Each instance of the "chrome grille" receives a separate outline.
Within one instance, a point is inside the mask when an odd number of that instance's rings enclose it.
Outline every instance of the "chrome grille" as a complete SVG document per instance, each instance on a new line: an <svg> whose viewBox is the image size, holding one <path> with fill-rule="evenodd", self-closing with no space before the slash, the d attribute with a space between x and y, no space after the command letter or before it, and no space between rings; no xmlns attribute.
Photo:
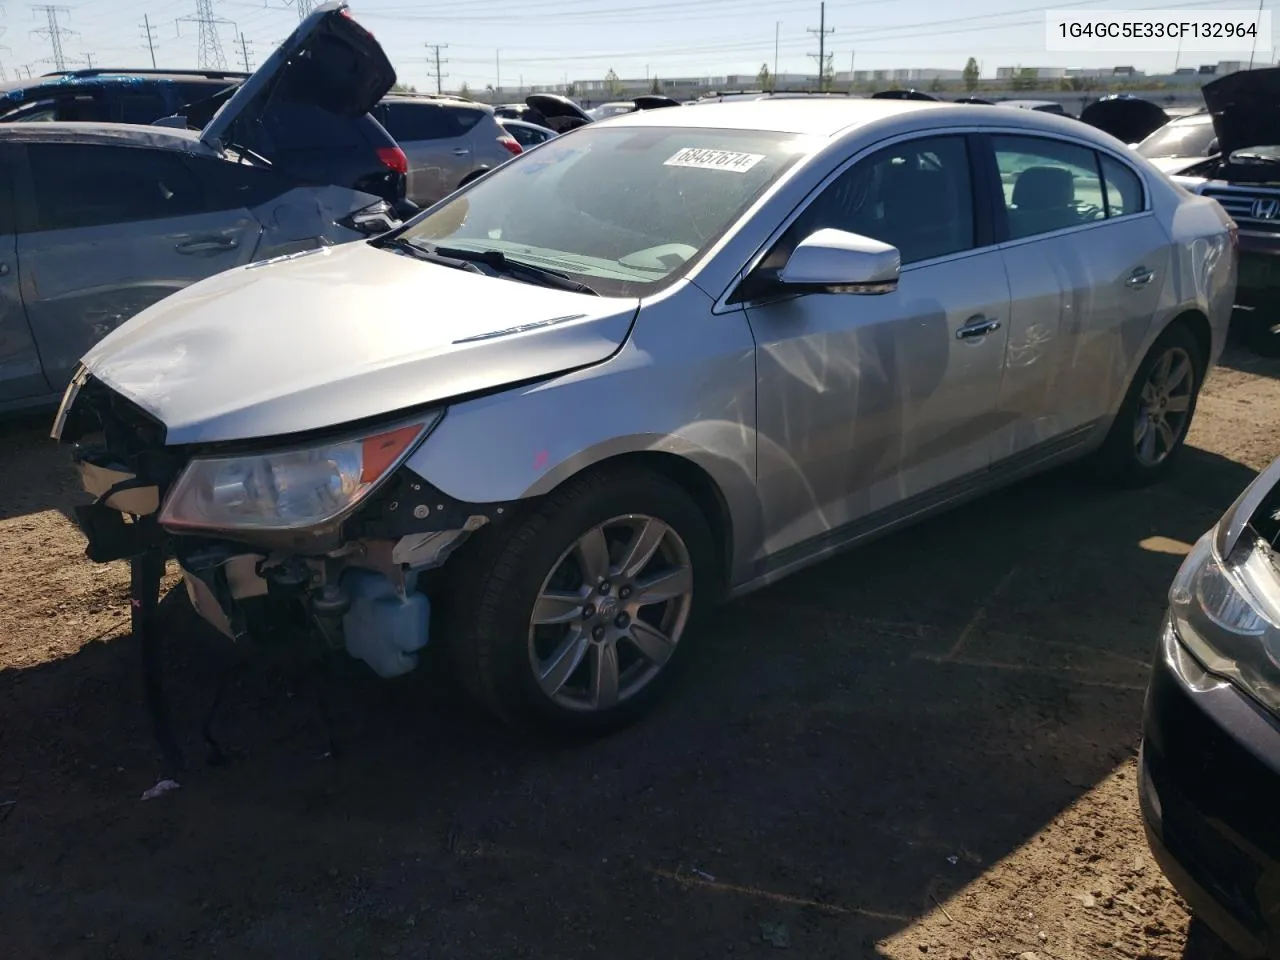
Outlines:
<svg viewBox="0 0 1280 960"><path fill-rule="evenodd" d="M1209 186L1200 191L1203 195L1217 200L1231 218L1242 226L1252 230L1280 233L1280 190L1269 190L1252 187L1246 188L1230 186Z"/></svg>

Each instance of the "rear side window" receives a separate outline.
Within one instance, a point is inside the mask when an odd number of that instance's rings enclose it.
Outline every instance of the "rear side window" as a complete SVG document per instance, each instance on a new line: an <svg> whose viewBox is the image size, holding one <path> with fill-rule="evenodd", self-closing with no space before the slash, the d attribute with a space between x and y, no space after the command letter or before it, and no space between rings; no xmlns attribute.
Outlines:
<svg viewBox="0 0 1280 960"><path fill-rule="evenodd" d="M1014 136L992 136L991 141L996 155L1008 219L1010 239L1019 239L1077 226L1106 218L1105 203L1096 152L1084 146L1046 138Z"/></svg>
<svg viewBox="0 0 1280 960"><path fill-rule="evenodd" d="M323 150L336 148L352 148L365 146L358 127L358 119L347 118L315 106L297 101L279 105L269 112L263 123L263 131L276 148L292 150Z"/></svg>
<svg viewBox="0 0 1280 960"><path fill-rule="evenodd" d="M109 118L114 122L147 125L169 114L169 105L164 97L158 90L123 90L107 98Z"/></svg>
<svg viewBox="0 0 1280 960"><path fill-rule="evenodd" d="M1142 183L1140 178L1131 168L1108 156L1102 154L1101 161L1108 217L1115 217L1139 212L1143 209L1144 201Z"/></svg>
<svg viewBox="0 0 1280 960"><path fill-rule="evenodd" d="M71 229L184 216L203 212L206 206L202 184L176 153L149 149L92 145L58 144L30 144L26 147L32 175L36 213L36 230Z"/></svg>
<svg viewBox="0 0 1280 960"><path fill-rule="evenodd" d="M464 108L445 107L439 104L427 102L393 102L383 104L382 123L394 139L404 142L450 139L465 135L484 115L484 111Z"/></svg>

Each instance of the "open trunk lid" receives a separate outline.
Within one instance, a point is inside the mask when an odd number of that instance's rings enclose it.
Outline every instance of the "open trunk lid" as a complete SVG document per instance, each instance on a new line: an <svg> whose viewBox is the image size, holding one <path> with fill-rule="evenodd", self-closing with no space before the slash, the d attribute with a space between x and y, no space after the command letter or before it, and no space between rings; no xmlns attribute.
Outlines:
<svg viewBox="0 0 1280 960"><path fill-rule="evenodd" d="M232 92L201 130L200 139L214 150L235 139L231 134L234 126L243 120L251 123L261 118L275 101L314 106L342 116L355 118L369 112L396 82L396 72L376 39L351 18L344 0L332 0L317 7L249 78Z"/></svg>

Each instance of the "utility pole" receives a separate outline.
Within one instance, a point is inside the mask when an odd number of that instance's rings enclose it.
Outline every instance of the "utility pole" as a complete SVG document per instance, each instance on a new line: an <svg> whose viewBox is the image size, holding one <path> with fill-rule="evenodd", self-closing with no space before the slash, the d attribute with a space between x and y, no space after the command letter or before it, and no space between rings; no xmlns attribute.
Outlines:
<svg viewBox="0 0 1280 960"><path fill-rule="evenodd" d="M144 14L144 25L143 23L144 34L150 53L152 68L156 68L155 46L154 35L149 22L149 17Z"/></svg>
<svg viewBox="0 0 1280 960"><path fill-rule="evenodd" d="M775 53L773 67L773 80L770 93L776 90L778 66L779 54L779 49L780 27L781 21L775 21Z"/></svg>
<svg viewBox="0 0 1280 960"><path fill-rule="evenodd" d="M495 85L494 90L496 94L501 88L500 59L500 49L495 50Z"/></svg>
<svg viewBox="0 0 1280 960"><path fill-rule="evenodd" d="M226 70L227 63L218 32L218 25L236 26L230 21L217 17L213 10L213 0L195 0L196 10L193 16L179 18L178 23L190 22L198 25L198 67L203 70Z"/></svg>
<svg viewBox="0 0 1280 960"><path fill-rule="evenodd" d="M825 24L825 0L820 5L820 25L818 29L809 28L806 32L817 35L819 39L819 52L815 55L810 53L811 57L816 56L819 68L819 92L825 90L828 71L828 59L825 49L825 37L834 33L834 29L826 29Z"/></svg>
<svg viewBox="0 0 1280 960"><path fill-rule="evenodd" d="M31 31L34 35L45 37L50 41L52 53L51 59L57 71L66 71L66 60L63 49L62 42L63 38L74 34L74 31L64 27L59 23L59 14L70 14L70 9L64 6L43 5L32 8L37 15L41 13L46 15L47 28Z"/></svg>
<svg viewBox="0 0 1280 960"><path fill-rule="evenodd" d="M435 78L437 86L437 94L442 94L442 79L448 75L443 73L441 69L442 63L448 63L447 59L442 60L440 55L441 49L447 49L448 44L424 44L428 50L433 52L434 58L434 71L430 68L431 58L428 59L428 75Z"/></svg>
<svg viewBox="0 0 1280 960"><path fill-rule="evenodd" d="M247 43L243 31L240 34L240 45L244 70L246 73L250 73L252 70L249 57L249 52L247 48Z"/></svg>

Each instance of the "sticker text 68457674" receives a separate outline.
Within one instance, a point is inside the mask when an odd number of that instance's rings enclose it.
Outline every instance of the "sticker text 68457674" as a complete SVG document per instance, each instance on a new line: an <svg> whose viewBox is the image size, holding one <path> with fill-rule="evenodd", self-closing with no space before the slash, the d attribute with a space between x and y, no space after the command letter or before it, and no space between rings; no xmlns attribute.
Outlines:
<svg viewBox="0 0 1280 960"><path fill-rule="evenodd" d="M721 170L738 173L746 172L764 159L764 155L744 153L706 148L689 147L681 150L663 163L667 166L673 166Z"/></svg>

